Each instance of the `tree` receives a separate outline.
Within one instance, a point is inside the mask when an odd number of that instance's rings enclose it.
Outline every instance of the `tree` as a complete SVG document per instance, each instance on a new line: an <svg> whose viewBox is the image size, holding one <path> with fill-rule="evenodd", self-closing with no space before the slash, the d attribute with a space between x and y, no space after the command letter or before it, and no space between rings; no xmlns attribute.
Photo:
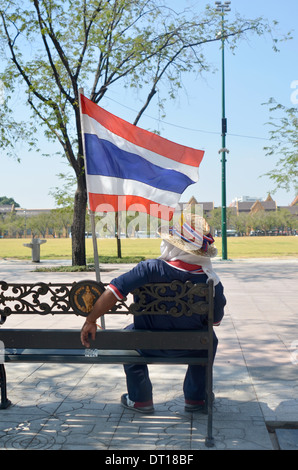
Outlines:
<svg viewBox="0 0 298 470"><path fill-rule="evenodd" d="M237 215L234 215L232 221L232 227L236 230L238 234L245 235L247 234L249 228L248 225L248 218L246 214L241 214Z"/></svg>
<svg viewBox="0 0 298 470"><path fill-rule="evenodd" d="M276 213L276 222L275 227L278 227L282 232L286 230L286 232L290 230L297 229L298 225L297 218L290 213L287 209L279 209Z"/></svg>
<svg viewBox="0 0 298 470"><path fill-rule="evenodd" d="M70 208L67 208L63 209L56 209L51 211L52 228L55 233L59 238L62 236L68 237L71 226L71 225L73 218L73 210L69 209Z"/></svg>
<svg viewBox="0 0 298 470"><path fill-rule="evenodd" d="M27 102L32 113L30 121L26 123L9 122L9 133L6 127L1 129L0 146L7 148L13 143L10 133L25 137L30 147L36 145L36 126L42 126L46 137L61 144L63 154L74 171L77 187L74 200L74 216L72 226L72 263L79 265L85 265L85 217L87 198L84 170L83 149L78 101L80 86L84 87L85 94L96 104L119 83L124 87L132 87L142 92L143 102L134 122L136 125L162 84L167 84L170 98L175 98L180 87L183 74L194 70L195 74L209 69L204 55L203 46L210 42L222 40L215 35L220 28L221 16L208 6L200 17L187 13L176 13L161 0L55 0L25 0L21 3L10 0L0 0L0 16L2 20L1 39L4 58L9 57L4 73L0 76L8 93L3 117L8 123L9 97L15 90L19 83L25 87ZM239 37L250 31L260 34L269 29L260 19L248 20L237 17L233 24L226 21L225 29L227 40L233 49Z"/></svg>
<svg viewBox="0 0 298 470"><path fill-rule="evenodd" d="M5 197L7 196L3 196L1 197L0 198L0 206L3 205L14 205L14 207L20 207L20 206L13 198Z"/></svg>
<svg viewBox="0 0 298 470"><path fill-rule="evenodd" d="M208 223L211 227L213 232L222 230L221 229L221 208L219 207L214 209L213 209L210 214L206 216L207 221Z"/></svg>
<svg viewBox="0 0 298 470"><path fill-rule="evenodd" d="M213 209L210 214L206 217L207 219L208 224L212 227L212 231L221 231L221 207L216 207L218 208ZM234 210L231 208L227 208L227 227L230 228L234 228L235 223L234 225L235 219Z"/></svg>
<svg viewBox="0 0 298 470"><path fill-rule="evenodd" d="M52 217L49 216L49 214L39 214L29 217L27 220L27 226L30 230L31 228L31 233L33 237L41 235L43 237L45 237L48 230L49 229L53 227L53 222Z"/></svg>
<svg viewBox="0 0 298 470"><path fill-rule="evenodd" d="M292 187L294 189L295 195L298 193L298 141L297 137L298 133L298 107L293 107L289 108L276 102L272 97L268 103L270 106L270 110L273 114L270 123L271 128L270 135L271 145L264 148L267 156L280 156L275 168L265 175L275 182L276 190L279 188L285 189L289 192ZM276 114L281 111L281 115Z"/></svg>

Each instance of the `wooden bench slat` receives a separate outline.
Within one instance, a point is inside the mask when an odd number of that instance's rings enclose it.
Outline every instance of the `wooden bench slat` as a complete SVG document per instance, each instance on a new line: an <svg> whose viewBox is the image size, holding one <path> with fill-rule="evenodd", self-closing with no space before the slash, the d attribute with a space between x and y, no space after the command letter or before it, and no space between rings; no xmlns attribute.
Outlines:
<svg viewBox="0 0 298 470"><path fill-rule="evenodd" d="M41 353L21 353L11 354L9 353L5 354L5 362L15 362L50 363L59 363L96 364L156 364L164 364L187 365L189 364L206 366L208 362L208 358L182 357L174 357L176 358L156 356L158 357L149 357L127 354L116 355L114 354L108 355L86 356L78 354L67 354L55 353L55 349L49 352Z"/></svg>
<svg viewBox="0 0 298 470"><path fill-rule="evenodd" d="M140 330L101 330L97 332L95 340L90 342L91 348L102 349L145 349L166 350L168 349L181 350L205 349L208 344L208 333L195 330L156 331ZM16 329L0 329L0 339L4 344L5 348L53 349L85 349L80 342L80 330L38 330Z"/></svg>

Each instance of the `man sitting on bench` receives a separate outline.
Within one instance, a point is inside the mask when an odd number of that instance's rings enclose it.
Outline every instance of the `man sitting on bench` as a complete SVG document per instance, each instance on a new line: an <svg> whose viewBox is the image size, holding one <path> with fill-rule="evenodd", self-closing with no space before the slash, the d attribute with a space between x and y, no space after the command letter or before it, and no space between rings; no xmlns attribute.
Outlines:
<svg viewBox="0 0 298 470"><path fill-rule="evenodd" d="M137 288L149 283L166 283L176 280L185 282L189 279L193 283L206 283L209 277L214 280L214 325L219 325L224 315L224 307L226 303L222 284L212 267L211 258L217 255L217 249L213 246L214 240L210 233L210 229L205 219L192 216L190 223L182 222L178 230L174 227L165 233L161 232L161 256L157 259L142 261L128 272L112 280L105 292L98 299L83 325L81 333L81 342L86 347L90 347L88 337L89 333L94 340L96 331L96 320L112 308L116 302ZM152 386L149 376L147 364L125 364L124 368L126 375L127 389L128 393L121 396L121 404L126 408L143 413L149 413L154 412ZM167 315L153 315L147 314L134 317L134 324L127 328L155 330L188 330L193 329L202 330L204 326L204 315L194 314L190 316L182 315L178 317ZM191 412L205 410L205 367L200 365L189 365L184 380L183 389L185 400L185 410ZM201 357L207 351L175 351L141 350L140 353L145 356L188 356ZM215 357L218 342L217 337L213 334L214 342L213 361ZM197 230L203 223L203 229Z"/></svg>

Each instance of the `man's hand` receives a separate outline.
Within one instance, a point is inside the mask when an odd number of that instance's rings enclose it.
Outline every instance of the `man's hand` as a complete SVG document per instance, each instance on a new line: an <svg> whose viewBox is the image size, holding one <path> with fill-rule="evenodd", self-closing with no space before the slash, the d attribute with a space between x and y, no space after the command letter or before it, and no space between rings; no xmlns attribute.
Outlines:
<svg viewBox="0 0 298 470"><path fill-rule="evenodd" d="M88 337L90 333L92 340L95 340L95 336L97 328L96 320L107 312L116 304L117 300L115 296L111 291L107 289L97 300L93 307L92 311L89 314L82 328L80 337L82 345L88 348L90 347L90 342L89 344Z"/></svg>
<svg viewBox="0 0 298 470"><path fill-rule="evenodd" d="M88 348L90 347L89 338L89 334L91 334L92 341L93 340L95 340L95 336L97 328L97 327L96 323L86 322L88 321L86 321L83 326L81 331L81 335L80 336L82 345Z"/></svg>

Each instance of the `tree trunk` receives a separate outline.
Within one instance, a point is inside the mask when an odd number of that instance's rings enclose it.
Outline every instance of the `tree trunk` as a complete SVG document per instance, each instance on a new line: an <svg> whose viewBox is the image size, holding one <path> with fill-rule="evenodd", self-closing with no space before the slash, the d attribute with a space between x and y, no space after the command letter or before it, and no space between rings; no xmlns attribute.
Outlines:
<svg viewBox="0 0 298 470"><path fill-rule="evenodd" d="M118 258L122 258L121 249L121 245L120 232L121 228L119 225L119 214L117 211L115 214L115 225L116 235L115 233L117 244L117 256Z"/></svg>
<svg viewBox="0 0 298 470"><path fill-rule="evenodd" d="M117 234L117 256L118 258L122 258L121 247L121 242L120 235Z"/></svg>
<svg viewBox="0 0 298 470"><path fill-rule="evenodd" d="M72 265L75 266L75 265L82 266L86 265L85 233L85 222L87 202L87 197L85 177L83 173L78 179L77 189L75 194L73 223L71 228L72 234Z"/></svg>

